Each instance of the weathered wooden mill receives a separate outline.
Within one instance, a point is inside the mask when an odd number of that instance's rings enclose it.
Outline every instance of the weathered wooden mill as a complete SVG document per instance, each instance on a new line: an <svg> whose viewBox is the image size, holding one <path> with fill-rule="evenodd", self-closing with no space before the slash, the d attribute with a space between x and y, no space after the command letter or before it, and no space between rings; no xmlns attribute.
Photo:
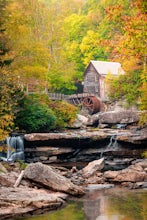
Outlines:
<svg viewBox="0 0 147 220"><path fill-rule="evenodd" d="M120 63L116 62L97 61L91 60L84 72L82 86L83 84L83 92L78 94L69 95L65 95L60 93L50 93L46 90L43 92L47 93L52 100L65 100L70 103L74 105L78 105L84 107L82 108L86 108L89 114L94 114L98 112L103 110L103 104L108 98L109 89L106 83L106 78L107 74L110 74L114 76L118 76L120 74L124 74L124 72L122 68ZM29 87L28 85L27 89L27 93L33 93Z"/></svg>

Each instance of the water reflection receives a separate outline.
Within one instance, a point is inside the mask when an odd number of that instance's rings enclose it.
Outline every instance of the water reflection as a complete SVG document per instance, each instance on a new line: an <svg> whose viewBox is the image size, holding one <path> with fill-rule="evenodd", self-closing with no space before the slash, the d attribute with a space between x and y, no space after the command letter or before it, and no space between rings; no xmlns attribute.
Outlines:
<svg viewBox="0 0 147 220"><path fill-rule="evenodd" d="M140 190L130 191L122 189L108 189L110 190L88 192L86 196L81 199L76 199L72 201L63 209L59 210L55 212L40 216L36 216L32 218L23 218L23 220L147 220L147 190Z"/></svg>

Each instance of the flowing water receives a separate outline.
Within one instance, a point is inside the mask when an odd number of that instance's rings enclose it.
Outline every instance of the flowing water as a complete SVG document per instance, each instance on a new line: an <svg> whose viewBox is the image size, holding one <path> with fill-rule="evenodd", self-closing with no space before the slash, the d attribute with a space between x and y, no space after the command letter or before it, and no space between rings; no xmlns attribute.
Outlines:
<svg viewBox="0 0 147 220"><path fill-rule="evenodd" d="M12 162L19 160L25 161L24 160L24 145L23 138L20 136L13 136L11 137L7 137L6 139L7 153L6 151L3 155L3 153L0 153L0 156L3 161L7 161Z"/></svg>
<svg viewBox="0 0 147 220"><path fill-rule="evenodd" d="M110 138L110 142L109 143L106 147L106 148L101 151L100 158L102 158L104 153L104 152L112 150L116 150L119 146L117 140L117 135L112 135Z"/></svg>
<svg viewBox="0 0 147 220"><path fill-rule="evenodd" d="M92 191L87 192L85 196L79 199L75 199L68 202L68 204L65 208L46 214L38 216L23 218L20 220L147 220L147 190L131 190L131 191L124 189L110 188L112 189Z"/></svg>

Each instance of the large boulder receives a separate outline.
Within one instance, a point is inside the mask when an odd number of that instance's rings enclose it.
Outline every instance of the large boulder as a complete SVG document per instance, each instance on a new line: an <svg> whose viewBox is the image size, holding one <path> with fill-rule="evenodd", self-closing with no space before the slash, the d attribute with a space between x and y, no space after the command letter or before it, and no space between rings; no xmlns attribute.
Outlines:
<svg viewBox="0 0 147 220"><path fill-rule="evenodd" d="M81 187L78 186L74 184L67 178L61 175L54 169L50 166L42 164L43 163L37 162L39 163L33 163L28 165L24 172L25 179L26 178L27 178L44 186L45 187L49 188L56 191L65 192L69 194L76 195L80 195L84 194L84 192Z"/></svg>
<svg viewBox="0 0 147 220"><path fill-rule="evenodd" d="M139 115L137 111L133 111L128 110L124 111L113 111L105 112L99 115L99 123L102 124L126 124L137 123L139 120Z"/></svg>
<svg viewBox="0 0 147 220"><path fill-rule="evenodd" d="M99 122L99 117L100 113L99 113L92 115L88 115L88 120L86 125L89 126L93 126L97 127L97 126Z"/></svg>
<svg viewBox="0 0 147 220"><path fill-rule="evenodd" d="M147 174L144 169L140 164L136 163L135 165L132 165L125 169L118 171L106 171L104 174L104 176L108 181L113 182L134 182L132 183L147 181Z"/></svg>
<svg viewBox="0 0 147 220"><path fill-rule="evenodd" d="M104 167L104 158L100 158L102 159L91 161L93 162L90 162L87 166L82 169L82 171L83 177L88 178L91 176L93 176L96 172L101 171Z"/></svg>
<svg viewBox="0 0 147 220"><path fill-rule="evenodd" d="M88 119L87 117L83 116L84 115L77 114L77 118L76 119L70 126L70 128L79 129L77 128L85 127L87 123Z"/></svg>

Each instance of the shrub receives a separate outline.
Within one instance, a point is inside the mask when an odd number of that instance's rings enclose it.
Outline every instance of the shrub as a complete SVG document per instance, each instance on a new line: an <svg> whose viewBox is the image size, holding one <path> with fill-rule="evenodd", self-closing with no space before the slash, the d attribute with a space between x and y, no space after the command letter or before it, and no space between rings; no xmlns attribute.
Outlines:
<svg viewBox="0 0 147 220"><path fill-rule="evenodd" d="M53 101L55 102L50 101L49 105L50 107L54 112L57 118L57 122L56 127L59 128L64 128L69 126L73 123L76 118L78 111L77 107L74 106L64 101Z"/></svg>
<svg viewBox="0 0 147 220"><path fill-rule="evenodd" d="M147 151L144 151L141 156L144 158L147 158Z"/></svg>
<svg viewBox="0 0 147 220"><path fill-rule="evenodd" d="M55 128L56 122L56 118L52 110L48 108L48 106L44 103L42 103L38 100L40 99L33 96L28 96L23 99L20 104L20 110L17 114L16 118L15 123L19 128L20 130L24 130L27 132L45 132L49 131L54 128Z"/></svg>

